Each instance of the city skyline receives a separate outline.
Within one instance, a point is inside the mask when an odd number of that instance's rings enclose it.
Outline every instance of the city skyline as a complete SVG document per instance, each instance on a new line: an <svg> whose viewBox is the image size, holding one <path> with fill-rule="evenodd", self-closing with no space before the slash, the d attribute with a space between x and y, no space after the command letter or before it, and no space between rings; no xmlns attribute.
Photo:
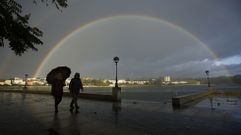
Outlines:
<svg viewBox="0 0 241 135"><path fill-rule="evenodd" d="M35 76L45 77L48 72L53 68L60 65L64 65L69 66L72 70L72 77L75 72L79 72L83 76L89 76L97 78L114 78L115 68L112 60L114 56L120 56L120 61L118 64L120 78L155 78L161 76L168 75L176 77L205 77L205 70L210 70L210 76L231 76L237 74L241 74L241 48L240 43L241 27L240 10L237 6L241 4L239 0L226 1L228 0L184 0L180 1L176 0L171 1L163 0L159 1L155 0L143 1L145 0L136 0L130 1L126 0L120 1L103 0L79 1L69 1L69 6L61 12L52 7L48 7L43 3L39 3L35 5L30 2L22 1L24 13L31 13L30 25L39 27L44 33L43 39L44 44L38 47L39 51L35 52L30 50L20 57L15 55L6 47L0 49L1 62L0 71L0 78L6 78L28 74L32 77ZM20 68L23 64L25 68Z"/></svg>

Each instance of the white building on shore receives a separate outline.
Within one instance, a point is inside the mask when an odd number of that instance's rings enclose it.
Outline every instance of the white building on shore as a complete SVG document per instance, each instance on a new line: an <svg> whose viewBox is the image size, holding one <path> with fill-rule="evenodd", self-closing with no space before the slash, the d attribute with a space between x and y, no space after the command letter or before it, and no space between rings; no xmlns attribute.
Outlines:
<svg viewBox="0 0 241 135"><path fill-rule="evenodd" d="M149 83L149 81L139 80L132 80L128 81L123 79L119 79L121 80L118 80L118 84L125 84L138 85L144 85L148 83ZM114 86L115 84L115 80L105 80L108 81L112 84L109 86Z"/></svg>
<svg viewBox="0 0 241 135"><path fill-rule="evenodd" d="M13 77L15 78L11 79L12 83L11 81L12 85L25 85L25 81L22 79L17 77Z"/></svg>
<svg viewBox="0 0 241 135"><path fill-rule="evenodd" d="M171 82L171 76L164 76L164 82Z"/></svg>
<svg viewBox="0 0 241 135"><path fill-rule="evenodd" d="M162 84L163 83L164 85L171 84L171 76L164 76Z"/></svg>

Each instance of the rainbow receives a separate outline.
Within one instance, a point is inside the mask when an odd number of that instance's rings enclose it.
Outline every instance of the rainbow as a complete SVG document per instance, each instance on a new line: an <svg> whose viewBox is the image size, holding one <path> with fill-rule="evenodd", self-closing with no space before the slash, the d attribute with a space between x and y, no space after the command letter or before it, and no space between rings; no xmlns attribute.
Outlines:
<svg viewBox="0 0 241 135"><path fill-rule="evenodd" d="M44 66L47 62L48 60L56 50L57 49L61 46L73 36L79 33L80 31L92 26L98 23L106 21L120 17L138 17L144 19L156 21L160 21L159 22L167 25L182 32L182 33L187 35L191 38L193 39L204 48L208 51L208 53L214 58L212 59L218 60L218 56L203 42L193 34L187 30L177 25L160 18L156 17L147 16L139 15L119 15L115 16L111 16L95 20L89 23L82 25L76 29L67 34L55 45L50 50L41 62L38 67L35 73L34 74L35 77L38 76ZM228 74L227 70L224 68L226 70L227 74Z"/></svg>

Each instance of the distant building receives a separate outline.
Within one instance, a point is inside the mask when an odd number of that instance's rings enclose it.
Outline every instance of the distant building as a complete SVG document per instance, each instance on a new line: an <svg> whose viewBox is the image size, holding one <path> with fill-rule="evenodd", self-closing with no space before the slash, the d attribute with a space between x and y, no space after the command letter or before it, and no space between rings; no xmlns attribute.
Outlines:
<svg viewBox="0 0 241 135"><path fill-rule="evenodd" d="M174 81L170 83L174 84L188 84L188 82L186 81Z"/></svg>
<svg viewBox="0 0 241 135"><path fill-rule="evenodd" d="M5 80L4 83L4 85L12 85L12 81L10 80Z"/></svg>
<svg viewBox="0 0 241 135"><path fill-rule="evenodd" d="M202 82L198 81L197 80L196 85L200 85L201 83Z"/></svg>
<svg viewBox="0 0 241 135"><path fill-rule="evenodd" d="M7 85L11 86L12 85L12 81L10 80L2 80L1 82L0 80L0 85Z"/></svg>
<svg viewBox="0 0 241 135"><path fill-rule="evenodd" d="M25 81L23 79L16 77L15 76L12 80L11 78L12 82L10 82L14 85L25 85Z"/></svg>
<svg viewBox="0 0 241 135"><path fill-rule="evenodd" d="M124 84L128 82L125 80L118 80L119 85L120 84Z"/></svg>
<svg viewBox="0 0 241 135"><path fill-rule="evenodd" d="M127 84L134 85L144 85L149 83L149 81L144 81L140 80L142 81L132 80L127 80L129 81L120 79L119 81L118 79L118 84L122 84L129 85ZM115 80L105 80L111 83L110 86L114 86L115 82Z"/></svg>
<svg viewBox="0 0 241 135"><path fill-rule="evenodd" d="M169 76L164 76L164 82L171 82L171 77Z"/></svg>
<svg viewBox="0 0 241 135"><path fill-rule="evenodd" d="M126 83L131 84L143 85L149 83L149 81L141 81L143 80L139 81L136 81L132 80L134 81L129 81Z"/></svg>
<svg viewBox="0 0 241 135"><path fill-rule="evenodd" d="M41 85L45 85L45 82L38 80L27 80L27 84L28 86L32 86L36 85L37 86Z"/></svg>
<svg viewBox="0 0 241 135"><path fill-rule="evenodd" d="M96 80L94 78L88 77L82 77L82 80L91 81L92 80Z"/></svg>
<svg viewBox="0 0 241 135"><path fill-rule="evenodd" d="M115 80L106 80L108 81L112 84L115 84Z"/></svg>
<svg viewBox="0 0 241 135"><path fill-rule="evenodd" d="M0 81L0 85L4 85L5 84L4 81Z"/></svg>

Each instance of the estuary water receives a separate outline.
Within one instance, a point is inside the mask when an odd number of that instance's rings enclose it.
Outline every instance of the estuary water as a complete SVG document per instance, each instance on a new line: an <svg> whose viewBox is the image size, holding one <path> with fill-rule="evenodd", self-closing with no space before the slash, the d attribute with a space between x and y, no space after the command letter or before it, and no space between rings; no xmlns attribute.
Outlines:
<svg viewBox="0 0 241 135"><path fill-rule="evenodd" d="M121 87L121 96L123 100L136 100L152 102L160 102L164 101L165 102L169 102L173 96L177 96L186 94L200 92L204 92L208 90L207 85L172 85L170 86L149 86L129 87ZM108 94L108 95L112 94L112 88L110 87L85 87L84 92L84 93L103 94ZM212 85L213 89L217 91L233 91L237 92L237 91L241 93L241 85ZM50 91L50 86L28 86L28 90L41 91ZM10 90L8 91L15 90L21 90L24 88L21 86L2 86L1 85L0 90ZM64 89L65 92L69 92L67 85Z"/></svg>
<svg viewBox="0 0 241 135"><path fill-rule="evenodd" d="M181 95L198 92L204 92L208 90L207 85L184 85L180 86L156 86L136 87L122 87L121 94L121 96L123 100L137 100L153 102L158 102L162 101L169 102L173 96ZM111 89L113 88L104 87L92 88L94 87L90 88L86 87L84 92L87 93L107 94L111 94L112 90ZM241 85L216 85L214 86L213 86L215 90L220 91L240 91L241 93Z"/></svg>
<svg viewBox="0 0 241 135"><path fill-rule="evenodd" d="M121 94L122 101L130 103L139 105L144 108L150 108L150 106L162 106L162 111L165 107L168 109L172 108L172 98L173 96L189 94L199 92L204 92L208 90L207 85L185 85L179 86L170 86L136 87L122 87ZM188 113L198 112L201 110L208 110L211 112L221 112L233 117L236 119L241 120L241 98L240 94L236 96L214 96L216 95L206 97L196 101L188 105L188 109L186 108L185 112ZM216 91L237 92L241 93L241 85L214 85L213 88ZM88 93L109 94L112 92L111 88L85 88L84 92Z"/></svg>

